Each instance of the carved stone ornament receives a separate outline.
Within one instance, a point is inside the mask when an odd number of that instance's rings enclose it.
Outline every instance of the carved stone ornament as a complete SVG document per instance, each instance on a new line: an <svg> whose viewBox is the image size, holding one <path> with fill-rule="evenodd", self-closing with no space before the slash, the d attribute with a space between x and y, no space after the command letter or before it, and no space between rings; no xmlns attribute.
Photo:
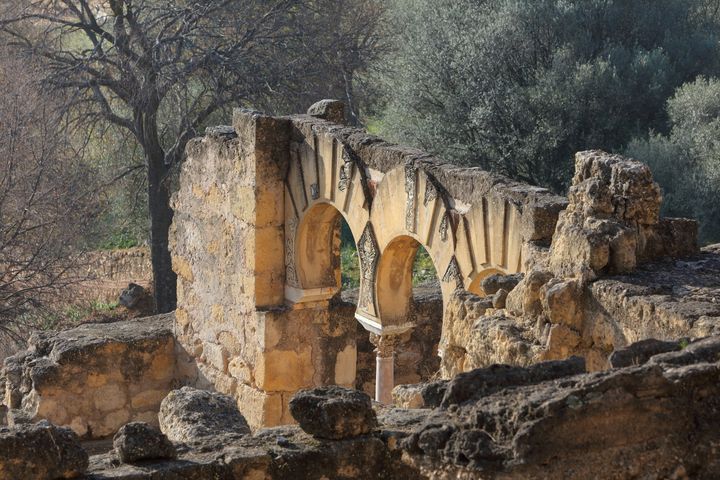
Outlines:
<svg viewBox="0 0 720 480"><path fill-rule="evenodd" d="M447 283L455 281L455 289L462 289L464 286L459 266L456 257L453 255L451 259L444 275L443 276L442 281Z"/></svg>
<svg viewBox="0 0 720 480"><path fill-rule="evenodd" d="M376 347L375 352L379 358L388 358L393 356L396 349L400 343L401 339L399 335L386 334L382 335L371 333L369 337L371 343Z"/></svg>
<svg viewBox="0 0 720 480"><path fill-rule="evenodd" d="M437 189L430 180L426 178L424 198L423 201L424 206L426 206L437 198Z"/></svg>
<svg viewBox="0 0 720 480"><path fill-rule="evenodd" d="M340 191L344 191L348 188L350 181L352 177L352 172L353 162L348 151L347 152L347 147L344 147L342 157L343 163L340 167L339 174L338 188Z"/></svg>
<svg viewBox="0 0 720 480"><path fill-rule="evenodd" d="M440 237L443 242L446 242L448 238L449 216L449 214L447 211L443 213L441 221L439 227L439 231Z"/></svg>
<svg viewBox="0 0 720 480"><path fill-rule="evenodd" d="M379 257L379 250L372 226L370 222L368 222L360 238L357 246L361 267L362 282L361 283L361 292L359 298L358 307L367 310L369 304L374 306L374 294L375 276L376 268Z"/></svg>
<svg viewBox="0 0 720 480"><path fill-rule="evenodd" d="M287 223L285 242L285 255L286 277L286 284L292 287L298 288L300 287L295 264L295 240L298 224L297 218L291 218Z"/></svg>
<svg viewBox="0 0 720 480"><path fill-rule="evenodd" d="M416 170L412 164L406 164L404 168L405 178L406 204L405 226L407 231L415 232L416 202Z"/></svg>

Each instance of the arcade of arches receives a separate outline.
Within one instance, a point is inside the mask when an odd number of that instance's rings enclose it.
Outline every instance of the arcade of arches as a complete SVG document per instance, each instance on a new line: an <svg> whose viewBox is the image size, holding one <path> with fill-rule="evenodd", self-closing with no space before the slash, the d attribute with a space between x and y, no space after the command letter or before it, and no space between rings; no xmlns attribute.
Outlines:
<svg viewBox="0 0 720 480"><path fill-rule="evenodd" d="M286 406L293 392L301 388L325 384L353 385L356 374L356 323L331 306L340 289L339 239L338 218L345 218L357 246L360 260L360 287L354 318L368 331L376 349L376 400L388 402L393 385L394 353L400 338L415 326L411 320L412 264L419 246L425 247L439 276L444 310L457 290L483 295L480 280L493 273L518 273L528 268L534 246L549 242L558 214L567 202L541 188L520 184L481 170L445 164L423 152L390 144L359 130L313 116L274 117L237 109L232 127L217 127L189 145L175 204L173 263L178 276L178 336L199 361L208 386L236 395L251 423L270 425L290 421ZM440 357L447 346L440 340Z"/></svg>
<svg viewBox="0 0 720 480"><path fill-rule="evenodd" d="M465 360L467 335L457 325L472 322L471 310L490 311L494 305L484 300L483 282L489 275L527 272L522 286L528 300L519 302L521 312L549 309L540 325L549 346L539 358L560 358L580 349L578 315L570 312L573 287L592 271L607 267L620 271L636 259L612 253L624 245L669 245L673 242L649 241L651 235L682 235L683 229L651 218L637 220L624 210L629 225L639 226L640 241L634 229L618 230L610 249L596 237L587 241L569 213L558 222L558 214L567 207L569 199L474 168L457 167L418 150L390 144L359 129L343 126L335 103L319 111L317 116L272 117L246 110L235 110L232 127L216 127L189 144L174 202L175 214L172 235L173 267L178 275L177 335L184 348L197 360L201 375L199 385L234 395L252 426L292 423L287 406L292 395L299 389L329 384L356 386L358 349L358 322L369 332L376 351L375 399L388 403L394 383L395 353L416 326L412 309L412 264L419 246L427 250L440 280L443 311L439 349L441 373L444 377L474 366ZM360 283L357 307L335 306L341 286L339 218L346 220L357 246L360 263ZM564 283L534 270L537 259L546 259L551 239L561 261L554 269L564 275L579 261L583 270ZM614 158L595 161L592 152L577 165L589 165L583 175L594 175L593 165L608 165L622 173L625 164ZM546 282L550 303L538 301L538 289ZM611 340L596 348L597 357L612 349ZM555 242L556 225L569 233ZM490 334L481 332L479 341L496 342ZM582 215L601 205L596 203L575 213ZM605 233L611 215L603 213Z"/></svg>

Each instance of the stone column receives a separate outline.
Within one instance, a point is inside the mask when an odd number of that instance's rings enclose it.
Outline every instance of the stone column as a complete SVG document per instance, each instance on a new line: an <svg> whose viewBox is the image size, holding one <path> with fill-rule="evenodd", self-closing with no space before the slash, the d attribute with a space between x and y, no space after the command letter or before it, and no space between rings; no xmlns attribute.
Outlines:
<svg viewBox="0 0 720 480"><path fill-rule="evenodd" d="M394 351L399 342L399 337L396 335L381 335L370 333L370 340L376 347L376 367L375 390L375 400L384 404L392 404L392 398L391 392L394 387Z"/></svg>

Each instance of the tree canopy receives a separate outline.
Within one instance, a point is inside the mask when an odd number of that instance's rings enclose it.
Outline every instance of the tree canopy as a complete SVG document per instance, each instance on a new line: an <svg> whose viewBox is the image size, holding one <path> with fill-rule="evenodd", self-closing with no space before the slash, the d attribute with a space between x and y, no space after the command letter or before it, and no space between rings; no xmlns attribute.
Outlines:
<svg viewBox="0 0 720 480"><path fill-rule="evenodd" d="M385 104L379 129L400 141L409 142L459 162L476 165L563 192L571 175L571 161L573 152L595 147L617 152L634 137L646 135L649 129L666 133L670 127L664 105L677 87L702 75L716 75L720 64L716 2L683 0L394 0L390 6L391 22L397 33L394 50L387 58L390 68L384 78Z"/></svg>

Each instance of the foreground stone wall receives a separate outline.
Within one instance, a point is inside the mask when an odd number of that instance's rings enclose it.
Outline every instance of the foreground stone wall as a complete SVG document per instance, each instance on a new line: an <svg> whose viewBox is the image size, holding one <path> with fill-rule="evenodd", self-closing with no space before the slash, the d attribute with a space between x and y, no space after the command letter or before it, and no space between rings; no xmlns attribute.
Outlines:
<svg viewBox="0 0 720 480"><path fill-rule="evenodd" d="M0 375L0 389L2 401L6 408L7 422L11 424L29 422L45 419L55 424L70 426L78 436L89 438L103 438L113 434L123 425L131 421L143 421L157 425L157 413L161 401L176 385L188 382L196 376L192 361L177 348L173 332L174 316L169 315L105 324L88 324L56 334L37 333L30 339L30 349L6 359Z"/></svg>
<svg viewBox="0 0 720 480"><path fill-rule="evenodd" d="M159 415L162 432L141 423L126 424L114 439L112 451L88 456L72 432L44 423L0 429L0 480L33 479L84 474L87 479L251 479L438 479L545 479L568 478L629 479L708 479L720 476L720 342L716 336L682 345L666 346L664 353L635 356L635 365L587 375L581 358L540 363L529 368L498 365L465 373L441 382L433 409L372 408L368 395L334 386L302 391L293 397L291 411L299 425L264 429L251 433L231 398L186 387L172 392L163 400ZM632 345L627 351L648 351L643 345Z"/></svg>

